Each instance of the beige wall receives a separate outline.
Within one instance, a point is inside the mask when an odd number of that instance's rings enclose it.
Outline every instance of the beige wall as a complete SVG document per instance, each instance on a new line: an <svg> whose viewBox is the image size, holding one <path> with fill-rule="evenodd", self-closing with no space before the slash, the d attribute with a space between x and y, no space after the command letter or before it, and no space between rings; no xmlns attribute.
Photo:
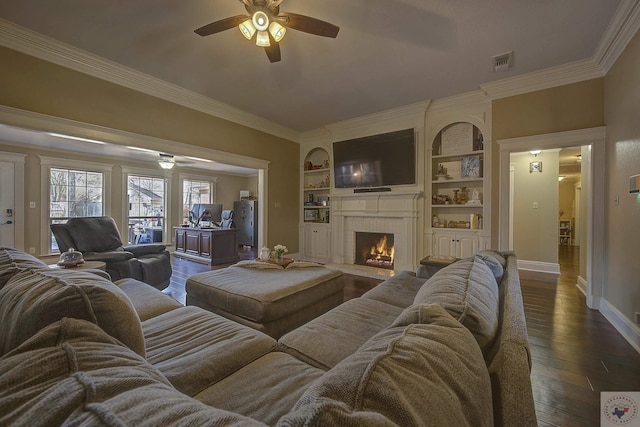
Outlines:
<svg viewBox="0 0 640 427"><path fill-rule="evenodd" d="M287 245L291 252L298 252L299 180L299 144L233 123L114 84L5 48L0 47L0 61L2 68L0 75L0 104L20 109L192 145L214 149L269 161L268 191L270 203L268 209L268 244L282 243ZM40 223L33 212L28 212L26 228L30 229Z"/></svg>
<svg viewBox="0 0 640 427"><path fill-rule="evenodd" d="M640 311L640 264L637 259L640 248L640 196L629 194L629 177L640 173L640 122L638 115L640 108L640 34L636 34L634 38L605 78L605 106L607 130L606 150L607 154L606 175L607 200L603 201L606 209L605 238L605 263L607 267L604 278L604 298L629 319L634 319L634 312ZM619 206L612 201L619 195Z"/></svg>
<svg viewBox="0 0 640 427"><path fill-rule="evenodd" d="M559 218L567 220L573 219L574 215L575 181L565 179L559 182L559 208L562 212Z"/></svg>
<svg viewBox="0 0 640 427"><path fill-rule="evenodd" d="M499 149L496 140L604 126L604 79L594 79L586 81L492 101L492 178L492 213L492 230L494 230L491 241L492 247L497 247L498 242L499 196Z"/></svg>
<svg viewBox="0 0 640 427"><path fill-rule="evenodd" d="M522 153L515 153L511 155L511 164L514 170L514 181L513 202L514 214L513 235L514 249L520 260L550 263L558 263L558 202L559 188L557 179L559 167L558 151L550 150L541 152L536 158L528 152ZM532 161L542 161L542 172L530 172L529 168Z"/></svg>

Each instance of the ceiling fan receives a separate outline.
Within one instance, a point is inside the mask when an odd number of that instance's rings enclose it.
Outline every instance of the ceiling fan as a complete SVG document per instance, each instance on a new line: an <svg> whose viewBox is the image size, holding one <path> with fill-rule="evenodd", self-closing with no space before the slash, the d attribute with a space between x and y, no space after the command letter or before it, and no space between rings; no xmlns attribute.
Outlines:
<svg viewBox="0 0 640 427"><path fill-rule="evenodd" d="M339 27L324 21L315 18L288 12L280 12L280 3L284 0L238 0L243 3L249 15L237 15L217 21L196 29L195 33L201 36L206 36L237 27L247 39L251 40L256 33L256 45L264 47L267 55L271 63L281 61L281 54L279 44L288 28L324 37L336 38L339 31Z"/></svg>

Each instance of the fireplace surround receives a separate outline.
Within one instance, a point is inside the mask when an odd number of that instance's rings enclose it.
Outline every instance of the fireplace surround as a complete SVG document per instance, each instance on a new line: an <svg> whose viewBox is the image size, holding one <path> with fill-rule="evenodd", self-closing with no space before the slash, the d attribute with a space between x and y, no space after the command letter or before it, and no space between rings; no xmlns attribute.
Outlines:
<svg viewBox="0 0 640 427"><path fill-rule="evenodd" d="M410 270L415 271L422 249L422 231L419 225L422 221L419 205L422 201L423 192L407 192L393 191L382 193L354 193L337 194L332 197L332 219L331 223L332 247L331 262L347 269L355 265L356 232L362 232L392 234L394 238L394 250L393 271ZM360 268L369 268L373 271L380 270L380 267L356 266Z"/></svg>

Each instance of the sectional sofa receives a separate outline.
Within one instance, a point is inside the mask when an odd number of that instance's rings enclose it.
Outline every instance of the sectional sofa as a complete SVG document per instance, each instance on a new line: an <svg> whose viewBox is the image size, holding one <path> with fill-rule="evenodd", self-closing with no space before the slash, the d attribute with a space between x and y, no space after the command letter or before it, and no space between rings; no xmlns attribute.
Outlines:
<svg viewBox="0 0 640 427"><path fill-rule="evenodd" d="M0 248L0 425L148 425L249 426L253 425L308 426L514 425L535 426L536 422L530 379L530 359L515 254L488 252L458 262L427 278L423 271L399 273L363 296L343 304L276 340L255 330L194 306L183 306L157 289L131 278L113 282L91 272L52 270L35 258L11 248Z"/></svg>

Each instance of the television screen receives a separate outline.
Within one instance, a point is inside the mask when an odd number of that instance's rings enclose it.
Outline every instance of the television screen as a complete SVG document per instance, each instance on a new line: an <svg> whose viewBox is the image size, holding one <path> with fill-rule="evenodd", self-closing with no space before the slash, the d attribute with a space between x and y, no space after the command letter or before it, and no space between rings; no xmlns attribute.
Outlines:
<svg viewBox="0 0 640 427"><path fill-rule="evenodd" d="M222 216L223 204L194 204L191 211L198 222L201 223L204 221L213 223L218 226L222 220Z"/></svg>
<svg viewBox="0 0 640 427"><path fill-rule="evenodd" d="M338 142L333 143L334 172L335 188L371 187L416 184L416 160L415 133L413 128L399 131Z"/></svg>

